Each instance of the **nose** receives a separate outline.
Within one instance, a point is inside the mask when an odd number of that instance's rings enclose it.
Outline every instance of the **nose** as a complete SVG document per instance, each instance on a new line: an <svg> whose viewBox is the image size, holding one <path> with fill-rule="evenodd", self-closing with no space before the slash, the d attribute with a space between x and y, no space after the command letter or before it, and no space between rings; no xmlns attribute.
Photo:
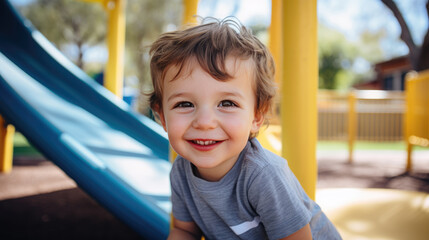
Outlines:
<svg viewBox="0 0 429 240"><path fill-rule="evenodd" d="M202 107L204 108L200 108L196 111L194 120L192 124L193 127L197 129L204 130L211 129L215 128L217 124L216 115L213 110L208 107Z"/></svg>

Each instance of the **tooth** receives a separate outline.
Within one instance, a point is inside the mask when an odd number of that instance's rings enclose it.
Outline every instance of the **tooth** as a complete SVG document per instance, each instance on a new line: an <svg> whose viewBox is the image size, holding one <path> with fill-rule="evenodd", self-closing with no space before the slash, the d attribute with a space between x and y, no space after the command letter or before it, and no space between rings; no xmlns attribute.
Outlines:
<svg viewBox="0 0 429 240"><path fill-rule="evenodd" d="M212 140L205 141L199 140L195 140L194 142L199 145L207 146L208 145L214 144L217 142Z"/></svg>

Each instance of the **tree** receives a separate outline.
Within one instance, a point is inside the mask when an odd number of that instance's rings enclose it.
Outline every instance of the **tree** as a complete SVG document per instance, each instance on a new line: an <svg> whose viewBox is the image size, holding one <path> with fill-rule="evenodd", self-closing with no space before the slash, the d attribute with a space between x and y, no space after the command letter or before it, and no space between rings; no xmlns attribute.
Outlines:
<svg viewBox="0 0 429 240"><path fill-rule="evenodd" d="M126 56L129 61L134 62L134 66L128 70L138 75L140 79L147 79L149 76L142 69L146 68L148 59L148 51L151 43L163 32L177 28L181 20L182 6L182 0L160 0L156 1L146 0L127 0L126 19Z"/></svg>
<svg viewBox="0 0 429 240"><path fill-rule="evenodd" d="M100 4L91 4L74 0L36 0L22 7L22 12L24 16L30 20L35 27L60 49L64 51L66 47L73 46L77 49L77 55L74 60L77 66L83 69L84 65L83 58L86 50L90 47L101 43L105 40L106 26L106 15Z"/></svg>
<svg viewBox="0 0 429 240"><path fill-rule="evenodd" d="M409 50L409 58L413 69L417 71L421 71L429 68L429 27L424 38L423 42L421 46L417 46L414 41L411 34L408 26L401 12L393 0L381 0L384 4L387 7L391 10L394 16L397 20L401 28L401 33L400 37L404 42L407 46ZM426 1L426 11L429 19L429 1Z"/></svg>
<svg viewBox="0 0 429 240"><path fill-rule="evenodd" d="M126 35L125 72L129 75L135 75L139 78L140 92L147 93L151 87L149 69L149 50L152 43L160 34L166 31L170 31L175 29L180 25L182 10L182 0L128 0L126 12ZM145 112L147 107L147 98L146 101L139 101L139 112ZM145 95L140 96L145 98Z"/></svg>
<svg viewBox="0 0 429 240"><path fill-rule="evenodd" d="M33 25L68 57L72 58L67 49L73 46L77 53L74 61L80 68L84 69L85 65L83 60L86 52L91 47L105 44L105 40L107 27L107 15L101 4L87 2L75 0L34 0L28 4L20 7L20 10L25 17L31 21ZM126 27L125 50L125 76L137 76L139 80L139 84L142 92L147 92L150 86L149 65L149 58L148 51L151 43L163 32L177 28L180 24L182 11L182 0L128 0L126 6ZM145 106L140 106L141 111L144 111Z"/></svg>
<svg viewBox="0 0 429 240"><path fill-rule="evenodd" d="M358 54L356 47L346 39L344 35L339 32L329 28L320 23L318 28L319 36L318 40L319 50L319 89L338 89L341 85L346 86L352 83L354 79L352 70L351 69L355 58Z"/></svg>

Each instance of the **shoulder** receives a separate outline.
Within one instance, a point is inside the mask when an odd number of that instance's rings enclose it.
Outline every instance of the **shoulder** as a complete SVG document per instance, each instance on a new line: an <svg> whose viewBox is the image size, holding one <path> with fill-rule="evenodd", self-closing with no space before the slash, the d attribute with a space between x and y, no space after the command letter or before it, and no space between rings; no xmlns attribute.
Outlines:
<svg viewBox="0 0 429 240"><path fill-rule="evenodd" d="M187 160L180 156L178 156L175 160L172 166L170 173L170 183L173 188L183 184L187 182L188 174L187 174L189 166L189 162Z"/></svg>
<svg viewBox="0 0 429 240"><path fill-rule="evenodd" d="M171 176L174 173L180 173L181 171L185 171L187 166L186 167L187 160L180 156L177 156L172 165L172 168L170 174Z"/></svg>
<svg viewBox="0 0 429 240"><path fill-rule="evenodd" d="M245 171L251 172L253 176L266 175L263 173L273 174L286 173L289 169L287 162L285 159L277 155L262 147L258 140L254 138L249 141L249 144L244 155L243 167Z"/></svg>
<svg viewBox="0 0 429 240"><path fill-rule="evenodd" d="M287 198L305 198L305 194L300 184L289 167L287 161L283 158L263 148L256 139L252 139L250 142L252 146L246 153L245 163L243 165L247 175L251 176L248 182L248 190L250 196L258 196L264 198L264 196L283 194L283 197L290 196ZM290 201L297 200L295 199Z"/></svg>
<svg viewBox="0 0 429 240"><path fill-rule="evenodd" d="M306 202L309 200L299 183L288 166L286 160L275 154L267 150L263 149L257 141L252 140L251 142L253 145L251 152L255 159L246 162L257 167L254 175L248 189L248 194L249 202L253 208L260 217L266 229L268 235L274 239L278 239L286 235L292 234L310 222L311 217L311 213L307 208Z"/></svg>
<svg viewBox="0 0 429 240"><path fill-rule="evenodd" d="M266 194L271 195L277 191L276 189L281 189L287 192L296 188L293 174L289 168L286 160L275 154L263 148L259 142L255 139L251 139L243 155L243 161L240 173L240 178L245 185L248 196L251 201L256 200L255 198L259 198Z"/></svg>

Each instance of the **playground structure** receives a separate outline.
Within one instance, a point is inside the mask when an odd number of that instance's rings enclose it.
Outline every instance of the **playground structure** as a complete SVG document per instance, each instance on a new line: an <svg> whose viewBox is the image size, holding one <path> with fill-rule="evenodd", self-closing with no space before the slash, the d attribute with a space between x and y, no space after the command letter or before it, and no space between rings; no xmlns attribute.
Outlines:
<svg viewBox="0 0 429 240"><path fill-rule="evenodd" d="M353 154L356 141L386 142L403 141L403 134L405 114L405 93L400 91L362 90L357 90L345 93L340 93L333 91L319 90L318 97L318 139L324 141L344 141L348 142L349 162L353 162Z"/></svg>
<svg viewBox="0 0 429 240"><path fill-rule="evenodd" d="M168 141L162 128L150 119L133 113L128 105L98 84L69 61L38 32L26 23L17 13L8 1L0 1L0 19L4 24L0 24L0 112L7 125L5 136L11 133L11 123L48 159L55 163L85 191L111 212L141 235L151 239L166 239L169 229L170 194L168 174L171 166L168 160ZM0 145L5 146L7 142L2 139ZM7 164L12 164L10 159Z"/></svg>
<svg viewBox="0 0 429 240"><path fill-rule="evenodd" d="M2 26L0 42L1 55L0 74L0 113L3 115L6 127L0 129L1 156L11 157L9 161L3 161L3 169L10 170L12 156L10 143L14 130L13 123L35 146L69 175L86 191L108 209L142 235L154 239L164 239L168 231L168 191L155 194L154 188L165 189L165 185L159 186L156 182L165 182L169 172L168 153L168 144L162 129L151 121L134 114L110 93L98 87L85 75L60 56L35 30L28 30L6 1L1 4L3 22L13 22L12 26ZM317 165L316 161L317 121L317 30L316 0L310 1L291 1L284 5L281 1L273 1L272 23L270 48L277 53L276 62L284 72L277 75L277 79L300 79L300 81L279 81L281 95L287 96L281 100L281 116L294 116L294 118L284 117L281 123L282 155L288 159L290 165L310 197L316 198ZM185 19L193 19L198 1L185 1ZM415 144L429 138L422 131L426 128L422 127L410 132ZM419 194L417 200L413 206L422 211L427 211L427 194ZM425 236L423 230L429 218L425 215L418 219L424 226L413 230L414 235ZM317 197L339 203L333 196L341 196L339 192L331 192L325 196L322 191ZM130 149L122 145L118 146L118 135L127 142L136 143ZM335 213L342 213L338 205L333 215L336 225ZM405 194L402 200L417 199ZM425 120L419 122L427 125L427 110ZM358 199L367 193L352 196ZM88 96L96 102L89 104ZM106 142L98 142L102 135ZM382 205L382 197L375 202ZM137 173L142 180L136 182ZM120 61L116 61L116 67L120 67ZM115 74L116 81L122 79ZM80 127L82 131L77 131L76 126ZM119 3L112 6L124 6ZM116 0L115 3L126 1ZM304 28L309 31L299 31ZM369 207L371 202L366 202ZM345 215L341 215L343 221Z"/></svg>
<svg viewBox="0 0 429 240"><path fill-rule="evenodd" d="M406 116L405 139L407 146L407 171L412 171L412 151L414 145L426 147L429 147L429 97L428 93L429 87L429 69L418 74L413 72L407 75L406 88L406 93L407 111Z"/></svg>
<svg viewBox="0 0 429 240"><path fill-rule="evenodd" d="M379 142L397 142L405 140L403 131L405 124L405 93L400 91L362 90L357 90L346 92L340 92L332 90L319 90L317 95L318 123L318 140L323 141L346 142L348 146L349 156L349 162L353 161L354 146L356 141ZM281 127L277 126L270 126L269 132L275 138L280 139L280 133ZM281 143L278 143L275 151L280 153L281 149L280 147Z"/></svg>

